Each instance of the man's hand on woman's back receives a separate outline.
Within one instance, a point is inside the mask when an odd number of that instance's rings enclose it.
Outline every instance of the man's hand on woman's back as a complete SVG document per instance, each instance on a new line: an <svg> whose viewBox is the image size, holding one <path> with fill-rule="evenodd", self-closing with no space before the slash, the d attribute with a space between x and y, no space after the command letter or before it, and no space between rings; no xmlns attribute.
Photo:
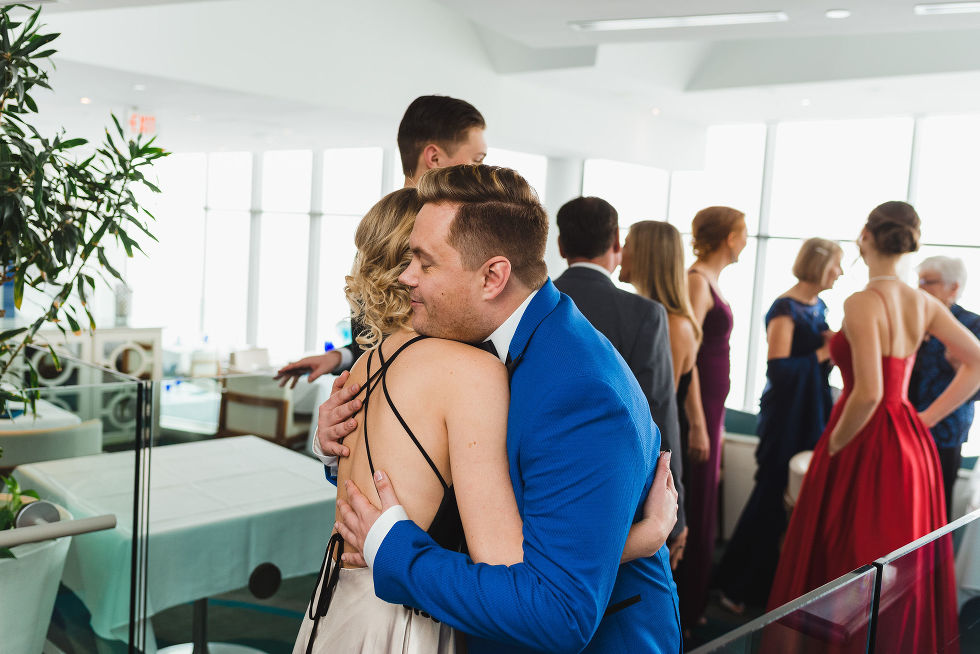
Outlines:
<svg viewBox="0 0 980 654"><path fill-rule="evenodd" d="M345 371L335 379L333 384L330 398L319 407L317 431L317 438L322 454L329 456L349 456L349 449L340 442L357 428L357 422L353 417L361 407L361 400L354 398L360 390L359 384L354 384L344 389L344 385L349 377L349 372Z"/></svg>

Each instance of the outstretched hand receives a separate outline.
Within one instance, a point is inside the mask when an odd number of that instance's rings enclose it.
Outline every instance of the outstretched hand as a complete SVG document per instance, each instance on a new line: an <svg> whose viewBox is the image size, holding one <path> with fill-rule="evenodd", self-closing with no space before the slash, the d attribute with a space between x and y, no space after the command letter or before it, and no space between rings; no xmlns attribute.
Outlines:
<svg viewBox="0 0 980 654"><path fill-rule="evenodd" d="M280 387L290 384L290 388L294 388L303 374L310 374L307 381L311 383L321 376L334 370L341 363L341 354L335 350L321 355L310 356L290 363L280 368L274 378L279 381Z"/></svg>
<svg viewBox="0 0 980 654"><path fill-rule="evenodd" d="M362 554L365 540L371 528L385 510L400 504L388 477L383 471L377 470L374 476L374 482L382 504L380 510L369 501L352 481L346 480L345 485L347 500L337 499L337 522L334 527L348 543L358 550L358 553L345 553L341 558L347 564L367 566Z"/></svg>
<svg viewBox="0 0 980 654"><path fill-rule="evenodd" d="M356 384L343 388L349 377L349 371L344 371L333 383L330 398L319 407L316 436L322 453L329 456L349 456L349 449L340 442L357 428L357 422L352 418L362 406L361 400L354 398L360 390L360 385Z"/></svg>

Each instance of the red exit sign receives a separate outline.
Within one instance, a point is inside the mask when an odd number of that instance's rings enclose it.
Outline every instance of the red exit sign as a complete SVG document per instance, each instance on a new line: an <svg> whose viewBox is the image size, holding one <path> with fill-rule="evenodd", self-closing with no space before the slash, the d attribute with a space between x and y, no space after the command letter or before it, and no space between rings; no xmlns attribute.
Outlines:
<svg viewBox="0 0 980 654"><path fill-rule="evenodd" d="M156 118L152 115L137 113L131 113L129 119L129 129L132 134L142 134L151 135L155 133L156 123Z"/></svg>

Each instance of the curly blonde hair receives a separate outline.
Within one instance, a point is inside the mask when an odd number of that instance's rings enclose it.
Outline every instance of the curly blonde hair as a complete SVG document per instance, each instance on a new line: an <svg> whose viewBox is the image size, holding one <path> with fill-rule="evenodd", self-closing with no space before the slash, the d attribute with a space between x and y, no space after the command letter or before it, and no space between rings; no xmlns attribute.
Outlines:
<svg viewBox="0 0 980 654"><path fill-rule="evenodd" d="M384 336L409 325L411 306L408 288L397 280L410 262L409 238L416 216L421 206L416 188L404 188L387 195L370 209L359 224L355 236L357 252L351 274L346 277L345 294L352 310L352 318L363 322L365 330L355 336L357 343L368 350L376 348Z"/></svg>

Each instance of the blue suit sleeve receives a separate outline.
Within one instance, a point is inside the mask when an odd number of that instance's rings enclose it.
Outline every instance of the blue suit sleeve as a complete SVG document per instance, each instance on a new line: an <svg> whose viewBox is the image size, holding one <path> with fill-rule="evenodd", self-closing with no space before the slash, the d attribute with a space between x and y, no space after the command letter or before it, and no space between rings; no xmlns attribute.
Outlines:
<svg viewBox="0 0 980 654"><path fill-rule="evenodd" d="M415 524L404 520L394 526L381 545L373 569L376 596L386 601L416 607L469 634L551 652L578 652L587 645L598 626L612 592L628 531L652 475L651 456L641 443L629 410L618 394L606 381L591 379L564 380L542 397L536 415L524 417L520 433L507 436L520 438L518 455L523 486L524 562L507 567L473 563L466 555L441 549Z"/></svg>

